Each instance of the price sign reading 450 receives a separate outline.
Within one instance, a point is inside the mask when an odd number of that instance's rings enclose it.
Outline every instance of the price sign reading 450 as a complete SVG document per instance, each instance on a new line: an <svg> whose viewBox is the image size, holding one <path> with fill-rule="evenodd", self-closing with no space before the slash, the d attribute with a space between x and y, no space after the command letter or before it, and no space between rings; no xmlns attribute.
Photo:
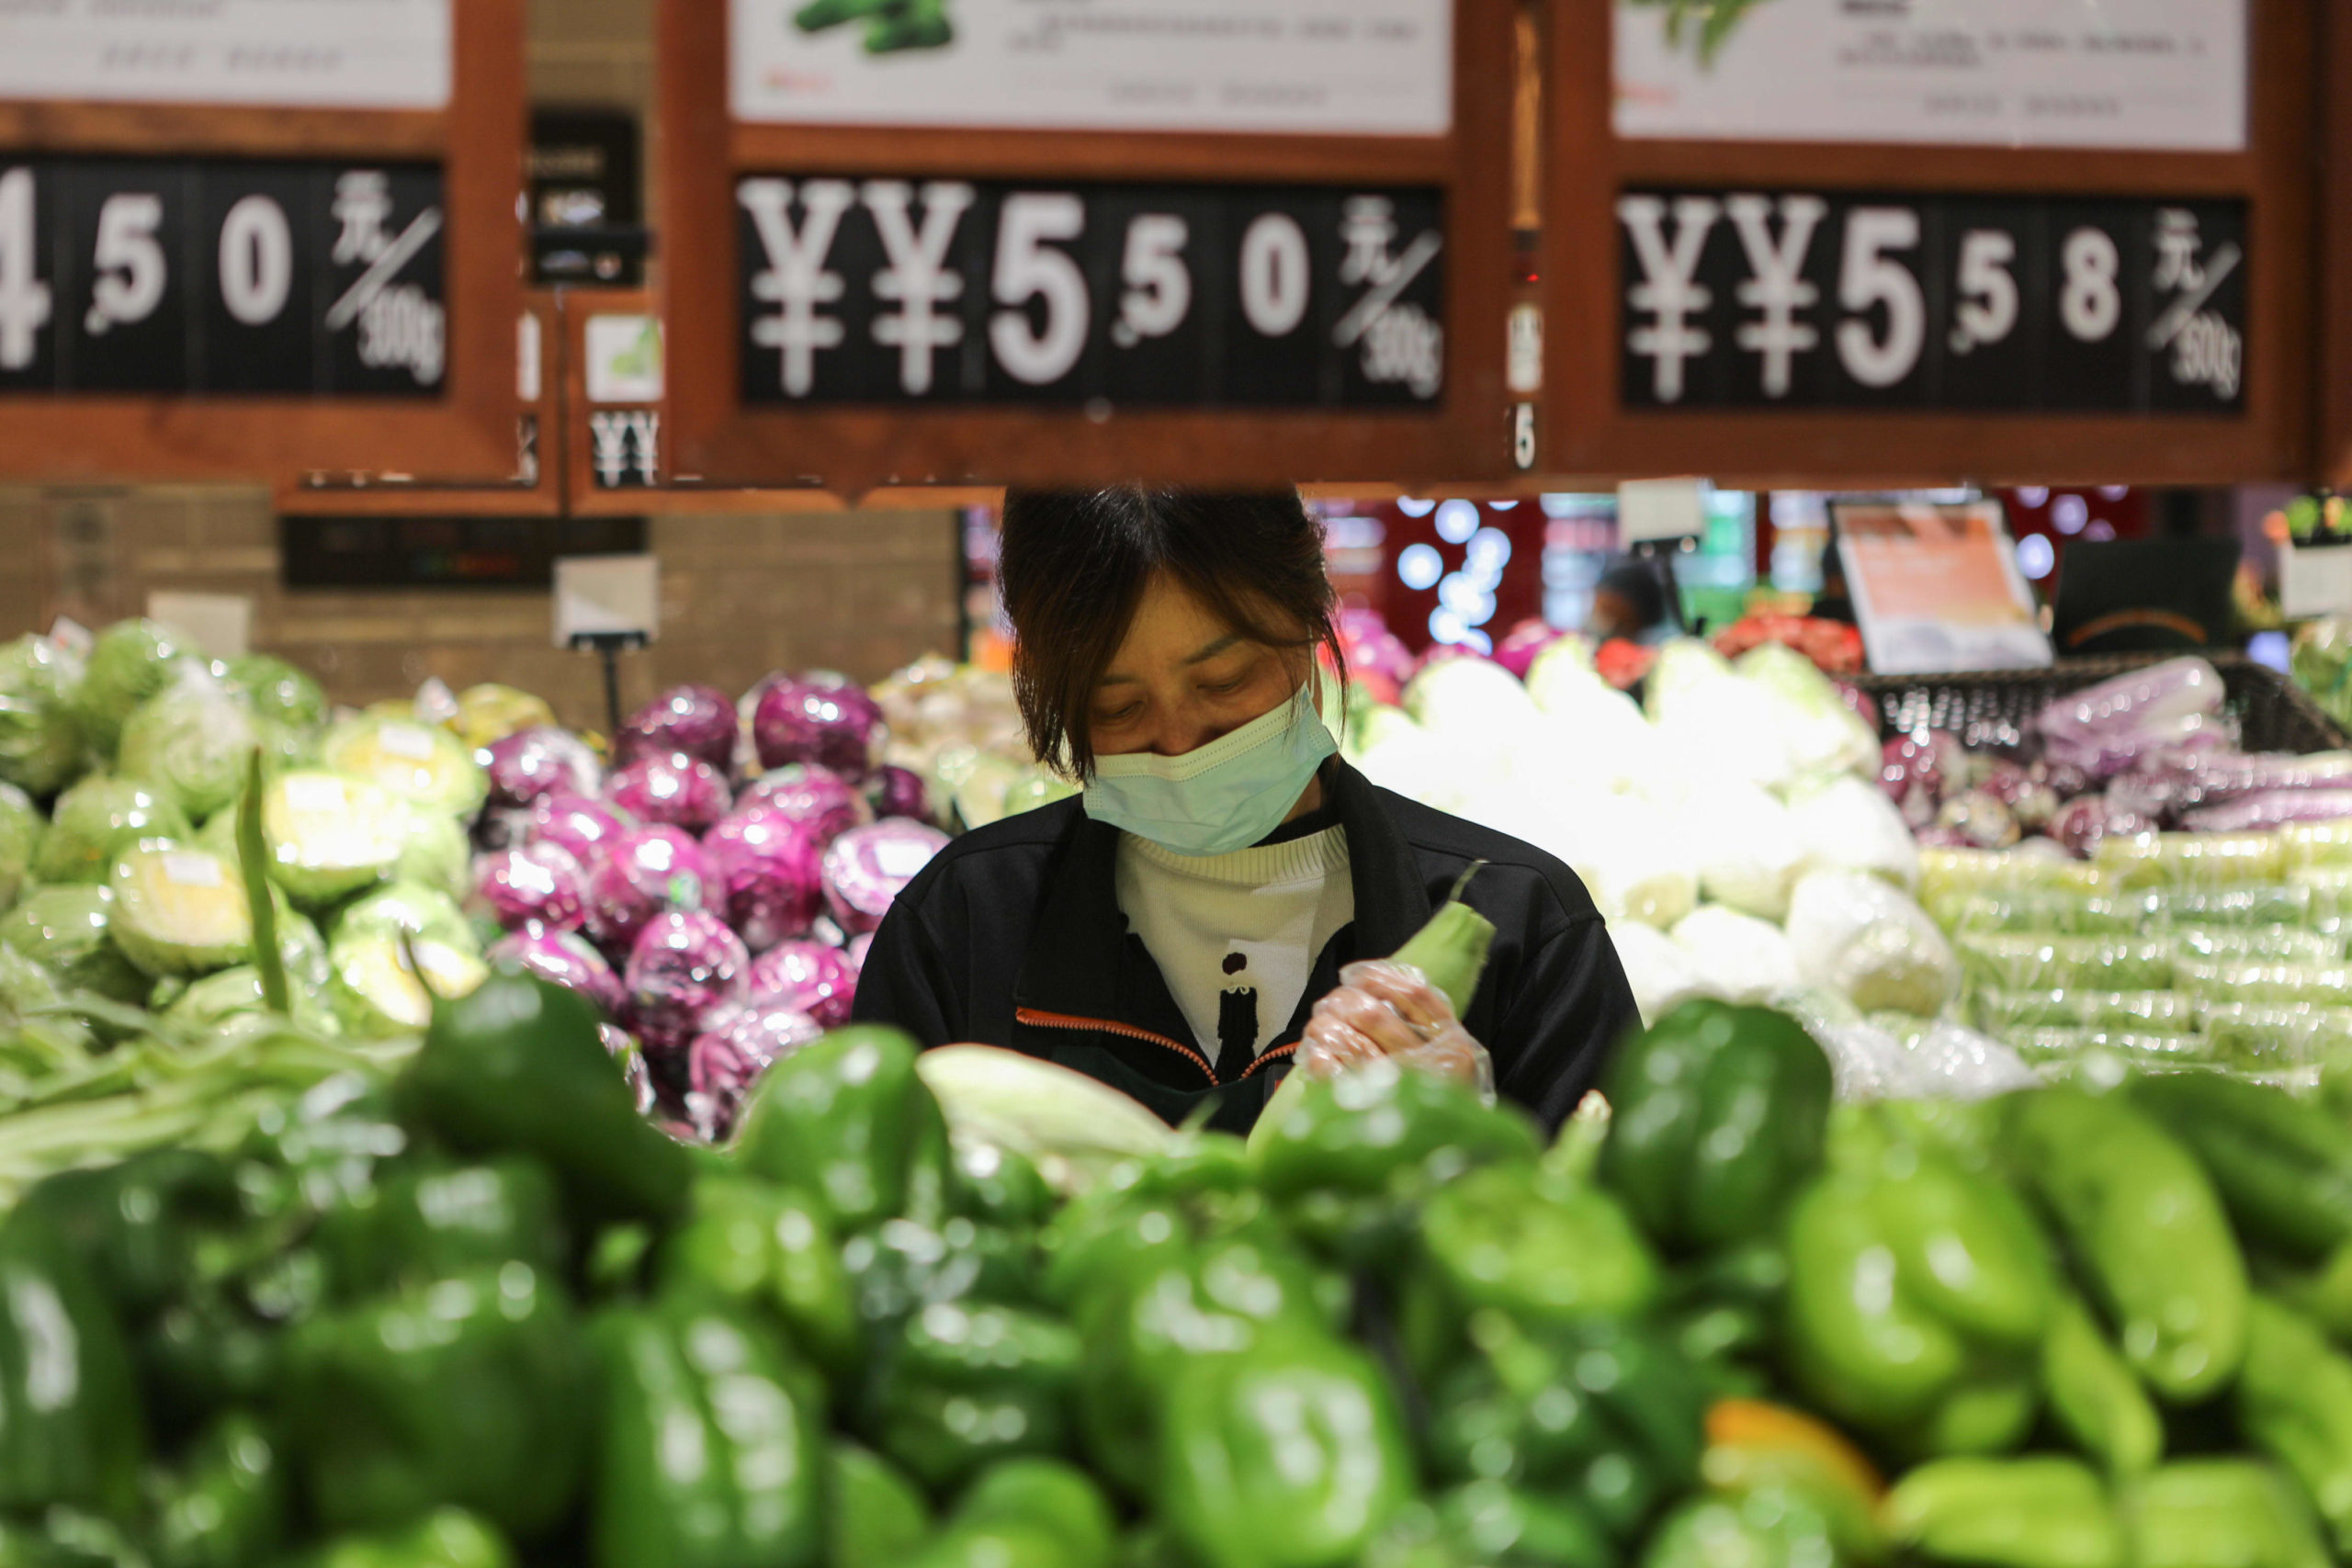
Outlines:
<svg viewBox="0 0 2352 1568"><path fill-rule="evenodd" d="M1627 406L1985 410L2239 413L2243 409L2246 306L2244 204L2058 198L1835 195L1804 192L1631 191L1618 198L1622 265L1621 388Z"/></svg>
<svg viewBox="0 0 2352 1568"><path fill-rule="evenodd" d="M0 164L0 391L437 395L447 366L447 327L441 272L441 174L429 166L352 168L313 164L81 158Z"/></svg>
<svg viewBox="0 0 2352 1568"><path fill-rule="evenodd" d="M1444 389L1445 344L1442 197L1435 191L1158 186L1046 189L958 181L757 176L738 183L743 398L750 403L1030 402L1161 406L1437 406Z"/></svg>

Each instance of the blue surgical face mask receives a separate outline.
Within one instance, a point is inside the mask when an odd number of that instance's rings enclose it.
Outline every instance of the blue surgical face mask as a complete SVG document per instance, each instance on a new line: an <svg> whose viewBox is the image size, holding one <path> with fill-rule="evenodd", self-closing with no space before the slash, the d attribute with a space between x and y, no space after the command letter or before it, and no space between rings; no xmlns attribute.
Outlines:
<svg viewBox="0 0 2352 1568"><path fill-rule="evenodd" d="M1208 744L1175 757L1142 752L1097 757L1082 796L1087 815L1185 855L1217 855L1254 844L1279 827L1322 763L1338 747L1316 708L1310 682L1303 682L1290 701Z"/></svg>

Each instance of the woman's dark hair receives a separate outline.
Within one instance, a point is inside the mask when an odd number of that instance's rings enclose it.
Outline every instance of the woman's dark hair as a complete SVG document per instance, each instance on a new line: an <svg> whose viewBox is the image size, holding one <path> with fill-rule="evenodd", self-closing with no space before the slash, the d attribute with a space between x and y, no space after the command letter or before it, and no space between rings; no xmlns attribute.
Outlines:
<svg viewBox="0 0 2352 1568"><path fill-rule="evenodd" d="M1012 672L1016 697L1035 755L1083 779L1094 762L1088 721L1095 686L1118 649L1150 580L1163 571L1244 637L1266 646L1301 650L1320 648L1344 671L1335 618L1336 598L1325 570L1322 530L1295 492L1211 493L1132 486L1082 492L1010 491L1005 498L998 579L1002 604L1014 632Z"/></svg>

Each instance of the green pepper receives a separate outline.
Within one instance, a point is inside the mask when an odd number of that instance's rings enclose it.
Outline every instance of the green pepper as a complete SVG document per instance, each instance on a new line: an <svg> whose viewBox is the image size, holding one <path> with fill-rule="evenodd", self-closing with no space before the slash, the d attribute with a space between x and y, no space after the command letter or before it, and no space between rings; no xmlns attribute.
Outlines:
<svg viewBox="0 0 2352 1568"><path fill-rule="evenodd" d="M74 1505L121 1519L136 1506L144 1446L143 1423L130 1357L117 1321L89 1272L40 1215L22 1209L0 1225L0 1509L28 1511L57 1504Z"/></svg>
<svg viewBox="0 0 2352 1568"><path fill-rule="evenodd" d="M275 1217L300 1212L318 1213L372 1190L380 1169L410 1150L411 1137L393 1112L390 1097L374 1080L356 1073L337 1073L289 1103L274 1100L262 1106L241 1152L246 1157L238 1173L250 1211Z"/></svg>
<svg viewBox="0 0 2352 1568"><path fill-rule="evenodd" d="M1688 1502L1667 1517L1648 1543L1640 1560L1641 1568L1817 1568L1840 1562L1828 1523L1806 1503L1785 1493L1763 1491L1739 1498L1711 1498Z"/></svg>
<svg viewBox="0 0 2352 1568"><path fill-rule="evenodd" d="M1080 1368L1077 1406L1093 1461L1108 1475L1137 1495L1148 1496L1159 1472L1156 1417L1172 1383L1190 1374L1202 1356L1240 1353L1255 1346L1266 1324L1284 1319L1327 1327L1331 1325L1324 1292L1310 1266L1276 1237L1228 1236L1201 1244L1186 1257L1167 1258L1086 1298L1076 1324L1091 1351Z"/></svg>
<svg viewBox="0 0 2352 1568"><path fill-rule="evenodd" d="M1080 1337L1069 1325L1039 1314L976 1303L939 1302L907 1320L897 1339L884 1347L865 1400L865 1428L877 1449L934 1491L952 1488L1000 1459L1062 1453L1070 1443L1070 1404L1080 1353Z"/></svg>
<svg viewBox="0 0 2352 1568"><path fill-rule="evenodd" d="M358 1535L341 1538L299 1559L300 1568L514 1568L514 1555L496 1531L481 1519L459 1509L443 1507L413 1523L376 1535Z"/></svg>
<svg viewBox="0 0 2352 1568"><path fill-rule="evenodd" d="M2080 1300L2063 1292L2052 1313L2042 1348L2042 1382L2051 1413L2058 1427L2083 1451L2102 1462L2112 1478L2123 1479L2147 1472L2161 1457L2165 1435L2162 1419L2135 1375Z"/></svg>
<svg viewBox="0 0 2352 1568"><path fill-rule="evenodd" d="M47 1509L33 1525L0 1521L0 1568L149 1568L149 1560L123 1527L109 1518L61 1506Z"/></svg>
<svg viewBox="0 0 2352 1568"><path fill-rule="evenodd" d="M1057 1460L1012 1459L987 1470L967 1488L943 1534L909 1562L923 1568L993 1568L1000 1564L1020 1564L1022 1568L1111 1568L1115 1547L1114 1523L1108 1502L1086 1473Z"/></svg>
<svg viewBox="0 0 2352 1568"><path fill-rule="evenodd" d="M230 1407L258 1404L274 1396L277 1384L282 1337L227 1290L208 1287L164 1309L136 1344L137 1367L153 1415L163 1427L181 1430L195 1428Z"/></svg>
<svg viewBox="0 0 2352 1568"><path fill-rule="evenodd" d="M1767 1234L1786 1201L1820 1164L1832 1089L1829 1065L1821 1049L1795 1021L1771 1010L1697 1000L1685 1003L1620 1048L1602 1086L1611 1106L1611 1128L1600 1167L1603 1181L1623 1196L1646 1233L1670 1248L1702 1250Z"/></svg>
<svg viewBox="0 0 2352 1568"><path fill-rule="evenodd" d="M2022 1438L2034 1416L2038 1354L2055 1293L2052 1265L2030 1213L2007 1187L1869 1122L1856 1122L1838 1146L1838 1165L1799 1196L1787 1217L1789 1280L1784 1306L1786 1359L1797 1385L1829 1414L1920 1453L1999 1450Z"/></svg>
<svg viewBox="0 0 2352 1568"><path fill-rule="evenodd" d="M1524 1113L1507 1104L1486 1105L1473 1087L1442 1075L1393 1067L1369 1068L1307 1082L1285 1106L1268 1107L1250 1142L1261 1190L1303 1238L1344 1258L1362 1259L1402 1246L1411 1229L1408 1206L1468 1169L1491 1163L1532 1167L1544 1151L1537 1131Z"/></svg>
<svg viewBox="0 0 2352 1568"><path fill-rule="evenodd" d="M285 1532L288 1505L287 1482L279 1455L257 1420L242 1411L224 1417L199 1438L180 1472L165 1480L156 1499L152 1540L155 1568L243 1568L273 1558Z"/></svg>
<svg viewBox="0 0 2352 1568"><path fill-rule="evenodd" d="M2306 1260L2319 1258L2352 1238L2352 1130L2317 1104L2295 1099L2280 1090L2223 1075L2169 1074L2142 1077L2130 1089L2133 1102L2163 1124L2198 1156L2242 1234L2251 1242Z"/></svg>
<svg viewBox="0 0 2352 1568"><path fill-rule="evenodd" d="M825 1562L825 1407L818 1382L759 1321L721 1304L678 1294L645 1305L610 1308L593 1325L604 1408L598 1480L591 1498L593 1561L599 1568L813 1568Z"/></svg>
<svg viewBox="0 0 2352 1568"><path fill-rule="evenodd" d="M975 1222L1001 1228L1033 1228L1047 1222L1056 1207L1054 1193L1034 1162L1021 1153L989 1144L973 1144L951 1147L953 1166L952 1212Z"/></svg>
<svg viewBox="0 0 2352 1568"><path fill-rule="evenodd" d="M847 1442L835 1442L829 1450L826 1496L828 1551L827 1568L897 1568L932 1532L931 1506L921 1490L894 1465L867 1450Z"/></svg>
<svg viewBox="0 0 2352 1568"><path fill-rule="evenodd" d="M1159 1159L1118 1167L1108 1180L1068 1205L1051 1222L1041 1237L1046 1255L1042 1293L1046 1301L1067 1308L1107 1288L1117 1289L1167 1262L1189 1260L1195 1242L1275 1228L1261 1197L1250 1186L1250 1171L1230 1153L1231 1139L1220 1136Z"/></svg>
<svg viewBox="0 0 2352 1568"><path fill-rule="evenodd" d="M194 1278L200 1238L207 1230L234 1227L243 1213L237 1174L229 1162L207 1152L167 1147L143 1152L113 1166L65 1172L45 1179L25 1196L23 1207L39 1213L74 1255L127 1325L144 1321L184 1291Z"/></svg>
<svg viewBox="0 0 2352 1568"><path fill-rule="evenodd" d="M387 1290L405 1280L437 1278L519 1259L545 1275L558 1275L567 1265L570 1248L561 1215L560 1192L547 1168L530 1158L509 1156L453 1168L403 1170L348 1196L322 1214L312 1238L335 1290L347 1299Z"/></svg>
<svg viewBox="0 0 2352 1568"><path fill-rule="evenodd" d="M841 1244L841 1262L849 1276L854 1308L869 1352L892 1340L909 1316L932 1303L974 1300L1024 1306L1034 1305L1035 1261L1031 1250L1015 1236L956 1217L935 1229L906 1220L887 1221L874 1231L851 1235Z"/></svg>
<svg viewBox="0 0 2352 1568"><path fill-rule="evenodd" d="M1659 1269L1648 1247L1615 1199L1596 1188L1566 1188L1551 1190L1531 1188L1523 1170L1491 1167L1464 1176L1432 1193L1424 1207L1419 1239L1429 1278L1461 1314L1483 1307L1496 1308L1526 1322L1567 1321L1588 1316L1639 1316L1653 1304L1660 1289Z"/></svg>
<svg viewBox="0 0 2352 1568"><path fill-rule="evenodd" d="M1610 1568L1616 1559L1614 1546L1589 1511L1569 1495L1531 1493L1497 1481L1476 1481L1456 1488L1437 1501L1443 1531L1463 1549L1469 1560L1496 1568Z"/></svg>
<svg viewBox="0 0 2352 1568"><path fill-rule="evenodd" d="M2321 1540L2309 1502L2292 1483L2266 1464L2241 1460L2211 1459L2176 1462L2155 1471L2140 1483L2130 1501L2133 1568L2207 1568L2224 1563L2249 1568L2327 1568L2333 1560Z"/></svg>
<svg viewBox="0 0 2352 1568"><path fill-rule="evenodd" d="M1704 1394L1690 1367L1651 1332L1637 1325L1598 1320L1527 1334L1503 1314L1474 1314L1469 1331L1477 1352L1433 1387L1427 1444L1431 1470L1443 1482L1498 1481L1552 1496L1571 1495L1620 1540L1634 1540L1657 1506L1696 1483L1703 1442Z"/></svg>
<svg viewBox="0 0 2352 1568"><path fill-rule="evenodd" d="M2352 1359L2331 1347L2315 1325L2290 1307L2257 1292L2248 1306L2246 1352L2234 1396L2238 1425L2247 1442L2278 1461L2299 1481L2318 1509L2338 1555L2352 1551Z"/></svg>
<svg viewBox="0 0 2352 1568"><path fill-rule="evenodd" d="M843 1233L865 1229L896 1216L934 1225L944 1218L951 1185L945 1122L936 1100L916 1073L914 1043L894 1029L862 1027L836 1031L786 1058L761 1076L742 1112L733 1151L743 1169L805 1191Z"/></svg>
<svg viewBox="0 0 2352 1568"><path fill-rule="evenodd" d="M1299 1327L1268 1335L1248 1352L1206 1359L1170 1390L1161 1415L1159 1500L1163 1520L1204 1568L1308 1568L1349 1562L1413 1495L1413 1464L1386 1378L1363 1351L1326 1332Z"/></svg>
<svg viewBox="0 0 2352 1568"><path fill-rule="evenodd" d="M660 1272L666 1285L706 1288L732 1302L756 1301L778 1315L797 1348L834 1376L847 1373L859 1351L859 1328L851 1283L831 1227L812 1205L790 1190L731 1176L704 1177L694 1184L691 1218L663 1246Z"/></svg>
<svg viewBox="0 0 2352 1568"><path fill-rule="evenodd" d="M2245 1348L2247 1283L2244 1258L2214 1188L2191 1155L2156 1123L2115 1095L2098 1097L2072 1088L2051 1088L2012 1097L2004 1134L2007 1157L2052 1216L2132 1366L2165 1401L2190 1404L2220 1391L2235 1375Z"/></svg>
<svg viewBox="0 0 2352 1568"><path fill-rule="evenodd" d="M673 1218L683 1211L693 1169L692 1156L645 1120L601 1041L597 1009L577 993L518 971L500 970L460 999L436 999L423 1045L395 1086L403 1111L464 1152L479 1156L510 1152L534 1156L554 1171L584 1211L598 1217Z"/></svg>
<svg viewBox="0 0 2352 1568"><path fill-rule="evenodd" d="M582 1347L571 1307L557 1284L519 1261L411 1287L394 1295L322 1313L293 1328L288 1350L286 1404L292 1452L302 1468L312 1506L329 1528L386 1527L442 1504L470 1509L521 1540L535 1537L560 1521L579 1487L587 1425Z"/></svg>
<svg viewBox="0 0 2352 1568"><path fill-rule="evenodd" d="M1966 1564L1971 1568L2124 1568L2124 1545L2114 1510L2097 1475L2077 1461L2047 1455L2007 1460L1949 1458L1924 1464L1900 1479L1887 1498L1884 1514L1892 1537L1925 1562Z"/></svg>

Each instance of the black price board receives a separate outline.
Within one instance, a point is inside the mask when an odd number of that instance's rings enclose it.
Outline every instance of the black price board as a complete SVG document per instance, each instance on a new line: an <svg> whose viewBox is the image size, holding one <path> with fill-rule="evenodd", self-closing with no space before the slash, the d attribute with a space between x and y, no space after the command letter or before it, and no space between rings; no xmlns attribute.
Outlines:
<svg viewBox="0 0 2352 1568"><path fill-rule="evenodd" d="M2245 410L2249 274L2245 204L2236 200L2089 199L2027 195L1984 197L1735 190L1634 189L1619 195L1621 398L1629 409L1785 409L2236 415Z"/></svg>
<svg viewBox="0 0 2352 1568"><path fill-rule="evenodd" d="M641 517L551 518L543 517L392 514L377 516L282 514L278 520L283 587L299 590L436 588L544 589L552 585L554 562L560 556L644 553L647 525Z"/></svg>
<svg viewBox="0 0 2352 1568"><path fill-rule="evenodd" d="M444 393L448 355L442 171L435 164L0 156L0 391L14 393L257 394L435 399Z"/></svg>
<svg viewBox="0 0 2352 1568"><path fill-rule="evenodd" d="M1163 408L1438 408L1443 403L1446 330L1443 194L1439 189L1012 183L761 175L737 181L741 400L747 404L1107 404Z"/></svg>

